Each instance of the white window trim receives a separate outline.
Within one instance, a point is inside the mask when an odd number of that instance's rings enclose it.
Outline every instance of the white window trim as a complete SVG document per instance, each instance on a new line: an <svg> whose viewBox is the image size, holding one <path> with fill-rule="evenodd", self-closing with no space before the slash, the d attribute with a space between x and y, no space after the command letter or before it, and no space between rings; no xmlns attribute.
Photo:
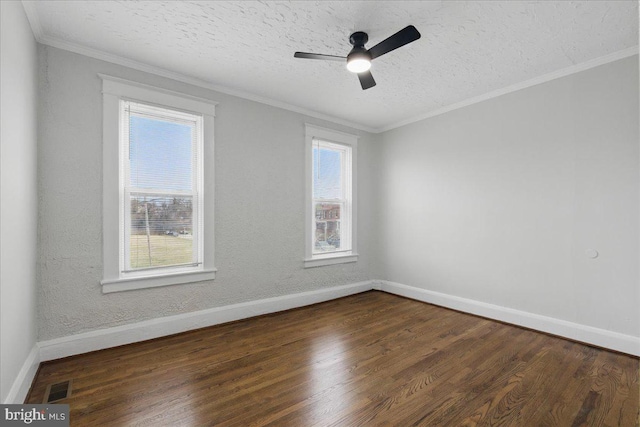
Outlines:
<svg viewBox="0 0 640 427"><path fill-rule="evenodd" d="M211 280L215 279L214 254L214 210L213 206L214 172L214 122L216 102L103 74L98 74L102 80L103 108L103 265L102 293L106 293ZM202 188L204 203L200 203L201 215L204 232L201 239L203 255L201 268L197 270L190 268L173 268L167 271L152 270L147 274L123 276L120 255L121 222L123 213L121 207L123 180L120 171L121 152L120 145L120 103L122 99L203 115L204 136L202 154L202 163L208 167L203 171Z"/></svg>
<svg viewBox="0 0 640 427"><path fill-rule="evenodd" d="M357 245L357 169L357 146L358 136L305 123L305 177L306 187L305 202L306 206L305 211L306 216L305 223L305 251L304 268L355 262L358 260ZM314 234L314 216L312 199L313 183L313 139L317 139L351 147L352 172L351 189L351 251L347 253L337 253L313 254Z"/></svg>
<svg viewBox="0 0 640 427"><path fill-rule="evenodd" d="M146 277L152 275L164 275L176 273L200 272L203 268L203 247L202 242L203 224L201 220L204 214L201 201L203 182L203 169L204 165L202 156L204 147L203 134L203 115L188 113L171 109L157 107L121 99L120 104L120 154L120 182L124 184L124 193L120 197L121 206L119 210L121 228L119 234L121 239L119 247L125 249L120 251L120 265L121 279ZM121 125L129 123L132 111L136 114L147 114L151 117L162 117L168 120L178 120L193 126L192 131L198 135L192 154L196 154L195 172L192 177L192 191L167 191L163 189L127 188L131 173L128 154L130 149L130 144L128 128ZM131 211L130 197L132 193L146 193L156 195L166 194L171 197L179 194L192 197L194 208L192 214L194 231L192 243L193 253L197 258L192 260L191 265L169 266L150 269L131 269L130 264L130 248L127 243L131 237Z"/></svg>

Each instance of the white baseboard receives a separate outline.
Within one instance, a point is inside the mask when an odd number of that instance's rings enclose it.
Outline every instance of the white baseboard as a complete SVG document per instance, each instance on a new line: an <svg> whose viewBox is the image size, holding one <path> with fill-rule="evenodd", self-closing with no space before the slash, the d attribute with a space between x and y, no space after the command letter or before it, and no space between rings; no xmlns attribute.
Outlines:
<svg viewBox="0 0 640 427"><path fill-rule="evenodd" d="M281 311L317 303L367 291L372 289L373 281L365 281L347 285L253 301L188 313L158 318L126 325L97 330L50 340L39 342L40 356L40 361L46 361L121 345L142 341L223 323Z"/></svg>
<svg viewBox="0 0 640 427"><path fill-rule="evenodd" d="M522 311L423 289L387 281L375 281L373 287L385 292L452 309L544 332L573 340L590 344L640 357L640 338L606 330Z"/></svg>
<svg viewBox="0 0 640 427"><path fill-rule="evenodd" d="M31 350L18 374L3 403L6 404L20 404L24 403L39 366L40 362L40 351L36 343Z"/></svg>
<svg viewBox="0 0 640 427"><path fill-rule="evenodd" d="M372 280L347 285L265 299L165 317L63 337L37 343L39 353L33 351L21 372L13 387L11 396L19 397L22 393L26 394L39 362L51 360L169 335L214 325L309 305L371 290L378 290L453 309L513 324L640 357L640 339L635 337L584 325L504 307L387 281ZM20 385L23 381L27 383L26 390Z"/></svg>

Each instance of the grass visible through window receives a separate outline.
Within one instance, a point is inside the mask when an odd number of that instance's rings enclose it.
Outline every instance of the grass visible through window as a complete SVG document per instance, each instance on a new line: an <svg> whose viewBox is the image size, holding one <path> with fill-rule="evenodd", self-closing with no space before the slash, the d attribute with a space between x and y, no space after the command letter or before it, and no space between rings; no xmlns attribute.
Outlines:
<svg viewBox="0 0 640 427"><path fill-rule="evenodd" d="M193 263L193 241L190 235L185 236L161 235L150 235L148 240L146 235L132 235L130 241L131 246L130 259L132 269L150 267L166 266ZM149 246L151 250L151 258L149 255Z"/></svg>

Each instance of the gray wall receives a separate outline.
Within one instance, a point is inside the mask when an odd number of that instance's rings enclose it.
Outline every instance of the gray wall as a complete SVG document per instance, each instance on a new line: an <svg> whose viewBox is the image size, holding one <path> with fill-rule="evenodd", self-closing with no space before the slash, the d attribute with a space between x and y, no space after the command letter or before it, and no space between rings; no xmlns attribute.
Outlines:
<svg viewBox="0 0 640 427"><path fill-rule="evenodd" d="M522 90L384 133L381 144L380 229L382 233L381 258L384 279L404 284L640 337L638 260L639 256L639 199L638 56L625 59ZM597 249L599 258L588 258L586 250Z"/></svg>
<svg viewBox="0 0 640 427"><path fill-rule="evenodd" d="M37 60L37 48L21 2L0 2L1 25L0 45L0 89L1 95L0 118L0 151L2 188L0 206L0 318L0 402L4 402L24 362L36 341L36 292L37 192L37 91L38 87Z"/></svg>
<svg viewBox="0 0 640 427"><path fill-rule="evenodd" d="M379 278L624 333L640 336L637 314L638 288L638 175L638 76L636 56L490 100L378 135L371 135L287 111L189 85L49 47L39 46L40 97L38 154L39 234L38 257L38 340L44 340L163 316ZM219 101L216 122L216 264L219 270L216 281L102 295L99 283L102 273L102 99L100 72ZM358 229L360 260L356 263L303 270L304 240L304 122L360 134L358 157ZM27 184L35 175L27 153L18 162ZM584 255L587 249L597 249L601 255L594 260ZM36 115L21 114L33 131ZM3 114L3 183L5 171L5 119ZM33 336L33 321L22 321ZM6 287L3 251L3 302Z"/></svg>
<svg viewBox="0 0 640 427"><path fill-rule="evenodd" d="M39 341L122 324L247 301L348 284L377 277L374 255L374 225L369 214L374 208L375 136L291 112L181 83L50 47L39 46L41 90L39 152L39 307L38 311ZM216 266L218 270L216 281L108 294L102 294L99 283L102 273L102 106L101 81L96 73L103 73L218 101L215 134L215 180ZM356 263L303 270L304 244L304 122L359 134L358 157L358 219L360 260Z"/></svg>

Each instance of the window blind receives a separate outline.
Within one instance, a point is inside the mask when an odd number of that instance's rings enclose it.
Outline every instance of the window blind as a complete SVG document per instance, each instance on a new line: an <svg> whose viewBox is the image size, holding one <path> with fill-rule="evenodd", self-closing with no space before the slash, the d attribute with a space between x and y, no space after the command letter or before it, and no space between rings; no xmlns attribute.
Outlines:
<svg viewBox="0 0 640 427"><path fill-rule="evenodd" d="M312 189L312 198L314 218L314 242L312 252L316 254L327 253L349 252L351 248L350 230L351 216L350 195L348 191L348 178L350 174L350 148L344 145L313 138L312 145L313 178Z"/></svg>
<svg viewBox="0 0 640 427"><path fill-rule="evenodd" d="M198 265L201 261L198 249L198 232L201 220L198 216L199 191L198 184L198 140L202 127L201 116L123 100L125 154L129 156L124 162L124 241L124 270L129 271L176 266Z"/></svg>

